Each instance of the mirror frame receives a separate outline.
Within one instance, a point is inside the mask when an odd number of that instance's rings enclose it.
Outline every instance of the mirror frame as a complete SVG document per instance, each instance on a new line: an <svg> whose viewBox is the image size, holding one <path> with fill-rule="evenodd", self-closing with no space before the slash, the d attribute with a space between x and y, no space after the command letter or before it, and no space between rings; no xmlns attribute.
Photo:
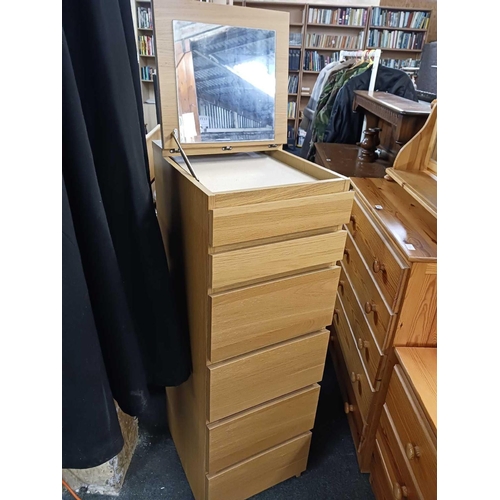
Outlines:
<svg viewBox="0 0 500 500"><path fill-rule="evenodd" d="M155 47L161 116L161 127L164 157L177 154L169 150L176 150L177 146L171 135L174 129L179 130L178 109L174 51L173 20L179 20L242 27L272 30L276 32L276 81L275 104L275 138L273 143L280 147L287 142L287 115L286 111L288 98L288 50L289 16L288 12L271 11L252 7L250 16L247 7L231 6L200 2L171 2L171 0L153 0L153 12L155 31ZM269 150L270 140L265 141L255 141L219 143L182 143L182 148L189 154L198 154ZM230 150L222 149L230 145Z"/></svg>

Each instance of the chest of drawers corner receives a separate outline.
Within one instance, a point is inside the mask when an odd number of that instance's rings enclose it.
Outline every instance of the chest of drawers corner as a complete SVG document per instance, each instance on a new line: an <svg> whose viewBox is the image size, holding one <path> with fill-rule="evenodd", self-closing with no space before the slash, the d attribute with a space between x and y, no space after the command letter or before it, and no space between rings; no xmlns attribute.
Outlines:
<svg viewBox="0 0 500 500"><path fill-rule="evenodd" d="M437 496L437 347L399 347L395 349L388 376L388 387L377 430L370 474L370 481L377 500L387 499L392 500L403 499L435 500Z"/></svg>
<svg viewBox="0 0 500 500"><path fill-rule="evenodd" d="M398 346L437 347L437 308L436 304L437 286L437 220L421 207L397 184L382 178L350 178L355 197L350 221L344 226L347 235L332 323L330 347L339 382L345 399L345 408L356 448L360 471L367 473L382 468L377 452L384 444L377 443L378 424L384 422L384 415L393 366L391 360ZM376 489L381 476L376 474L373 490ZM414 498L433 499L430 495ZM383 466L391 470L391 462ZM397 463L400 455L395 451Z"/></svg>
<svg viewBox="0 0 500 500"><path fill-rule="evenodd" d="M194 496L198 500L243 500L295 475L299 475L306 469L310 443L330 335L326 327L331 324L337 287L347 234L341 226L349 221L354 196L346 178L281 151L206 158L192 156L191 162L201 181L196 181L180 166L163 155L158 145L154 151L158 218L174 282L187 311L193 371L188 381L178 387L167 388L167 406L170 431ZM225 187L235 176L235 188L231 191L217 191L215 175L222 174ZM262 165L267 172L263 179L268 185L275 175L276 185L254 186ZM245 175L252 184L249 189L241 188Z"/></svg>

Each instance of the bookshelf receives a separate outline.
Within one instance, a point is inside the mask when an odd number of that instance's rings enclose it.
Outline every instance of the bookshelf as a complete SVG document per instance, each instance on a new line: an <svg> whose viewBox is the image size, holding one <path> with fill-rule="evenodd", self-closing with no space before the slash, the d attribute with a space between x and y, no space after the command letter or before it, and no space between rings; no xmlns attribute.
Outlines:
<svg viewBox="0 0 500 500"><path fill-rule="evenodd" d="M135 8L134 17L136 36L137 52L138 56L141 86L145 125L148 132L152 130L157 125L156 114L156 110L154 102L154 94L153 75L156 71L156 59L154 51L154 31L151 1L147 0L135 0Z"/></svg>
<svg viewBox="0 0 500 500"><path fill-rule="evenodd" d="M397 61L411 60L419 59L418 55L422 52L423 47L426 42L427 33L431 20L432 10L420 8L398 8L387 6L378 6L370 9L370 17L366 42L366 49L377 48L382 49L382 59L394 59L394 67L398 67Z"/></svg>

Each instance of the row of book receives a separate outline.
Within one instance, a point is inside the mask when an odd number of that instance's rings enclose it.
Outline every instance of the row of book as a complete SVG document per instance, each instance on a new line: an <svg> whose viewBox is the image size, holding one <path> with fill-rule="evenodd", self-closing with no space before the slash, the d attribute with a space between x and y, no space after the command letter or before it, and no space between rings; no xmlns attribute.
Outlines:
<svg viewBox="0 0 500 500"><path fill-rule="evenodd" d="M156 68L149 66L141 66L140 71L141 69L141 79L144 80L153 81L153 76L156 72Z"/></svg>
<svg viewBox="0 0 500 500"><path fill-rule="evenodd" d="M302 34L300 33L289 33L289 45L292 46L296 46L300 47L302 43Z"/></svg>
<svg viewBox="0 0 500 500"><path fill-rule="evenodd" d="M402 28L427 29L430 21L430 12L416 11L393 11L382 9L379 7L373 7L371 25L378 26Z"/></svg>
<svg viewBox="0 0 500 500"><path fill-rule="evenodd" d="M307 35L306 40L306 46L309 47L325 48L348 49L363 49L365 31L361 30L358 35L328 35L312 33Z"/></svg>
<svg viewBox="0 0 500 500"><path fill-rule="evenodd" d="M295 74L296 75L289 75L288 78L288 93L292 94L293 93L297 93L298 89L299 75Z"/></svg>
<svg viewBox="0 0 500 500"><path fill-rule="evenodd" d="M138 7L138 13L137 20L139 29L153 29L153 21L151 9L150 7Z"/></svg>
<svg viewBox="0 0 500 500"><path fill-rule="evenodd" d="M387 67L396 69L411 68L420 68L420 60L410 58L408 59L381 59L381 64Z"/></svg>
<svg viewBox="0 0 500 500"><path fill-rule="evenodd" d="M338 53L332 54L332 56L325 56L321 54L316 51L307 51L306 49L305 53L303 69L307 71L320 71L328 64L334 61L338 61Z"/></svg>
<svg viewBox="0 0 500 500"><path fill-rule="evenodd" d="M140 55L154 55L154 48L153 37L151 36L139 36L139 51Z"/></svg>
<svg viewBox="0 0 500 500"><path fill-rule="evenodd" d="M289 103L288 101L287 114L287 118L295 118L296 116L296 109L297 103L294 101L290 101Z"/></svg>
<svg viewBox="0 0 500 500"><path fill-rule="evenodd" d="M294 70L298 71L300 67L300 49L289 49L289 70Z"/></svg>
<svg viewBox="0 0 500 500"><path fill-rule="evenodd" d="M395 30L396 31L386 30L370 30L368 38L368 47L373 48L377 47L384 48L415 50L422 50L425 32L407 32Z"/></svg>
<svg viewBox="0 0 500 500"><path fill-rule="evenodd" d="M362 26L366 24L367 16L367 9L361 8L352 8L348 7L346 8L339 8L335 10L330 9L310 8L308 20L309 23L334 25L351 26Z"/></svg>

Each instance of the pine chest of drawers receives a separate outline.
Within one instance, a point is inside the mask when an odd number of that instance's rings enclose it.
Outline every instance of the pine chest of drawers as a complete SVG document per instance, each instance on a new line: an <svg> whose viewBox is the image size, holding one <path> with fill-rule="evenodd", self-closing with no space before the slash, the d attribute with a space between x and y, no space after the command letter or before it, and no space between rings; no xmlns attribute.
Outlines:
<svg viewBox="0 0 500 500"><path fill-rule="evenodd" d="M392 367L389 362L395 346L437 346L436 316L437 252L436 219L424 209L398 184L382 178L351 178L355 199L349 223L345 225L347 236L331 330L332 336L330 345L356 448L361 471L370 473L377 448L376 439L379 422L384 422L384 408ZM401 390L390 400L397 407Z"/></svg>
<svg viewBox="0 0 500 500"><path fill-rule="evenodd" d="M154 144L158 218L173 278L185 292L179 296L180 302L185 297L193 367L191 378L179 387L167 389L169 426L195 499L228 500L244 499L305 470L317 403L329 338L326 328L331 322L341 269L337 264L343 257L347 231L341 227L349 221L354 195L346 178L281 151L223 156L197 156L190 159L200 181L195 180L183 166L181 159L164 158L159 144ZM258 173L265 170L266 185L259 187L255 180ZM234 191L220 191L220 185L229 186L233 177Z"/></svg>
<svg viewBox="0 0 500 500"><path fill-rule="evenodd" d="M427 347L402 347L395 349L395 365L391 371L387 393L376 435L376 444L372 460L370 479L377 500L387 499L396 500L403 498L423 500L436 500L437 494L437 348Z"/></svg>

